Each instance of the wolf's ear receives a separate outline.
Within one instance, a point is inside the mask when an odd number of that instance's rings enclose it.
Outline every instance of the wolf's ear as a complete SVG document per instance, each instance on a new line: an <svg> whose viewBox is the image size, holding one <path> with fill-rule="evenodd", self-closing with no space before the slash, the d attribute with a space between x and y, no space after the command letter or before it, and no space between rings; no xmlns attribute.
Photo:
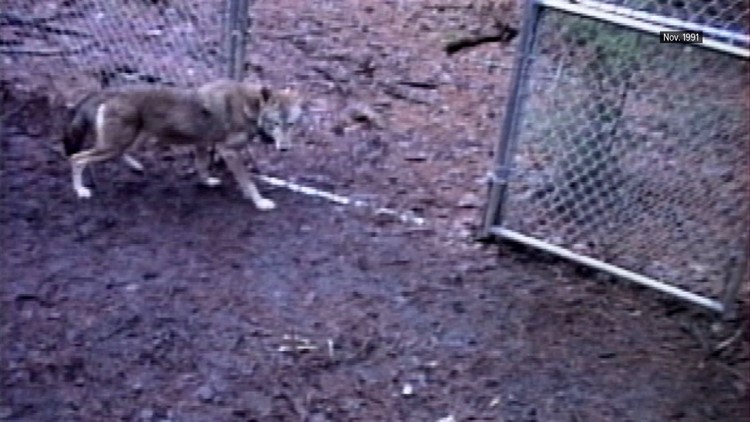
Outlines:
<svg viewBox="0 0 750 422"><path fill-rule="evenodd" d="M271 94L271 89L266 86L262 86L261 89L261 97L264 102L266 102L271 98L272 92Z"/></svg>

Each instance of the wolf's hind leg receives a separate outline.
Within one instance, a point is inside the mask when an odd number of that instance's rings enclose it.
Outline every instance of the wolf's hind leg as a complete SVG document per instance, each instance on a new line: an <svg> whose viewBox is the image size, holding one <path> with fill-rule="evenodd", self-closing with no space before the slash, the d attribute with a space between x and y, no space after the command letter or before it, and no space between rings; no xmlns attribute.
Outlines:
<svg viewBox="0 0 750 422"><path fill-rule="evenodd" d="M86 163L85 161L76 161L71 158L71 164L72 180L73 188L76 194L80 198L89 198L92 196L91 189L83 185L83 173Z"/></svg>
<svg viewBox="0 0 750 422"><path fill-rule="evenodd" d="M116 118L110 121L105 118L107 110L106 105L101 105L97 111L95 124L96 128L95 134L96 138L94 147L74 154L70 157L73 188L79 198L90 198L92 194L91 190L83 184L83 173L85 168L88 164L100 162L112 159L122 154L125 149L134 139L136 134L134 128L128 125L124 124Z"/></svg>
<svg viewBox="0 0 750 422"><path fill-rule="evenodd" d="M129 152L125 152L122 157L125 164L132 170L138 173L143 173L145 169L144 165ZM150 139L149 134L141 132L136 138L129 149L131 151L135 149L139 148L144 145L146 141Z"/></svg>
<svg viewBox="0 0 750 422"><path fill-rule="evenodd" d="M88 164L104 161L108 160L120 155L120 151L116 149L108 149L96 147L95 148L79 152L70 157L73 187L76 193L79 198L90 198L92 195L91 189L87 187L83 184L83 171Z"/></svg>

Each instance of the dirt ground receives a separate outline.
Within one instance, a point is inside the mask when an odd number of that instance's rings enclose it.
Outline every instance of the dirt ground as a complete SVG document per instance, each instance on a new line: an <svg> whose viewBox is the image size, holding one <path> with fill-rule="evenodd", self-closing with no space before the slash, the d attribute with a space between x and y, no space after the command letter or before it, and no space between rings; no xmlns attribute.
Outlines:
<svg viewBox="0 0 750 422"><path fill-rule="evenodd" d="M185 154L141 152L147 175L134 174L117 161L96 167L93 200L77 201L70 186L68 166L55 139L61 109L35 81L2 80L3 129L0 147L0 271L0 420L29 421L598 421L741 421L750 418L747 306L736 320L720 322L670 299L515 246L482 246L470 238L484 196L483 178L499 128L515 43L486 45L448 57L439 50L444 32L472 26L478 17L470 9L426 7L434 2L283 1L258 3L248 56L250 73L275 85L293 84L304 90L311 103L295 149L283 156L262 148L255 154L260 171L424 216L429 223L419 227L262 184L263 191L280 205L276 211L260 213L241 197L224 169L218 170L228 182L218 190L198 186ZM379 116L380 125L361 116Z"/></svg>

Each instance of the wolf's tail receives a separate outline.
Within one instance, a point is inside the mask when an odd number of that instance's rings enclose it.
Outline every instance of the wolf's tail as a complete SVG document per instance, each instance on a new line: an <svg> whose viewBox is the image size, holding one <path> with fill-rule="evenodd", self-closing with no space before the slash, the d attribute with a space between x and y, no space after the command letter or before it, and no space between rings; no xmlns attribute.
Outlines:
<svg viewBox="0 0 750 422"><path fill-rule="evenodd" d="M89 95L83 99L74 107L70 121L63 134L62 141L66 155L70 156L82 150L83 145L88 133L92 130L93 123L92 116L87 111L87 105L92 99L93 95Z"/></svg>

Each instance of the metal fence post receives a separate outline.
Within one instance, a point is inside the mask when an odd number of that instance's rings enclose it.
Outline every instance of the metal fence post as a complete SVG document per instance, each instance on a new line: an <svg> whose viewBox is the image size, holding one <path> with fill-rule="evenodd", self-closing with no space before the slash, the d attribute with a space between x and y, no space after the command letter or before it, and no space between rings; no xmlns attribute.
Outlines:
<svg viewBox="0 0 750 422"><path fill-rule="evenodd" d="M247 40L248 18L248 12L249 0L227 0L227 11L225 25L226 30L225 34L227 57L227 76L232 79L241 80L244 76L245 53Z"/></svg>
<svg viewBox="0 0 750 422"><path fill-rule="evenodd" d="M235 51L234 45L236 40L233 33L235 18L237 14L237 0L226 0L226 4L224 24L224 32L225 54L226 66L227 64L226 72L227 76L231 78L233 72L235 59L234 55Z"/></svg>
<svg viewBox="0 0 750 422"><path fill-rule="evenodd" d="M484 210L480 236L485 239L492 236L491 228L502 223L502 210L505 199L505 194L512 162L516 129L520 115L519 111L521 95L527 82L527 78L524 78L531 60L531 54L535 37L537 23L539 19L540 8L537 1L533 0L526 3L524 14L525 25L522 30L520 45L515 57L515 64L511 81L511 91L507 101L501 133L494 152L492 168L489 175L489 189L488 200Z"/></svg>

